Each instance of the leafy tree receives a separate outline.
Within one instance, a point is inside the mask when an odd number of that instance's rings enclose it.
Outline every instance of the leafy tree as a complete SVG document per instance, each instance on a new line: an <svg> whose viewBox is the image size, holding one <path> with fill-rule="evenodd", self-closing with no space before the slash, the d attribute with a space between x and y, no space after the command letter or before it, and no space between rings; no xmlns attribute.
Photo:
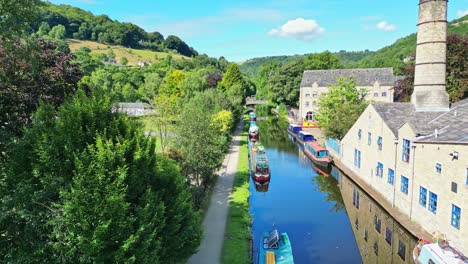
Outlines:
<svg viewBox="0 0 468 264"><path fill-rule="evenodd" d="M57 25L53 27L51 27L53 28L49 31L48 36L52 38L57 40L61 40L64 39L66 30L64 26L62 25Z"/></svg>
<svg viewBox="0 0 468 264"><path fill-rule="evenodd" d="M168 138L169 134L173 132L173 123L177 120L180 113L180 98L174 94L171 95L161 94L152 100L152 104L157 111L157 115L153 115L152 119L156 124L158 128L159 135L159 139L161 143L161 148L164 153L168 146Z"/></svg>
<svg viewBox="0 0 468 264"><path fill-rule="evenodd" d="M152 139L143 135L140 124L121 114L112 111L110 100L102 91L96 91L90 99L81 92L58 110L48 105L42 106L38 111L31 126L15 147L14 155L8 162L8 169L0 189L0 229L3 233L0 237L0 262L41 263L69 263L80 262L95 263L182 263L196 250L201 238L200 219L193 209L190 195L175 164L167 158L155 155L155 144Z"/></svg>
<svg viewBox="0 0 468 264"><path fill-rule="evenodd" d="M67 95L74 93L77 88L76 84L81 77L81 73L77 64L72 62L75 56L67 52L61 52L57 53L55 50L56 46L51 42L40 40L39 42L31 41L6 41L0 40L0 91L0 153L4 152L4 144L9 138L20 136L24 126L30 124L31 116L36 110L40 101L58 106L63 102Z"/></svg>
<svg viewBox="0 0 468 264"><path fill-rule="evenodd" d="M245 85L245 82L240 71L238 64L234 63L230 63L228 66L227 70L224 75L223 78L219 84L219 89L222 91L226 91L230 89L233 86L237 84L243 86Z"/></svg>
<svg viewBox="0 0 468 264"><path fill-rule="evenodd" d="M91 54L91 50L87 47L83 47L78 50L75 51L74 54L77 58L73 61L75 62L79 65L81 70L83 74L88 76L92 74L96 69L103 65L100 58Z"/></svg>
<svg viewBox="0 0 468 264"><path fill-rule="evenodd" d="M48 34L51 29L48 23L46 22L42 22L37 32L36 33L37 36L42 37L46 35L48 35Z"/></svg>
<svg viewBox="0 0 468 264"><path fill-rule="evenodd" d="M160 91L161 94L170 95L175 95L179 97L183 96L182 93L180 85L184 80L186 76L185 72L181 70L176 70L169 74L165 80L165 84L164 85Z"/></svg>
<svg viewBox="0 0 468 264"><path fill-rule="evenodd" d="M11 37L16 35L20 35L23 31L29 27L31 23L35 20L37 13L37 7L42 3L38 0L2 0L0 3L0 31L1 33L0 38Z"/></svg>
<svg viewBox="0 0 468 264"><path fill-rule="evenodd" d="M128 63L128 59L126 57L122 57L120 63L123 65L127 65Z"/></svg>
<svg viewBox="0 0 468 264"><path fill-rule="evenodd" d="M116 56L112 48L110 48L107 53L107 57L113 59L115 59Z"/></svg>
<svg viewBox="0 0 468 264"><path fill-rule="evenodd" d="M260 67L259 71L258 76L255 80L256 85L257 87L256 98L259 99L266 99L270 98L269 90L267 89L267 85L269 81L270 78L280 66L281 65L277 62L266 62Z"/></svg>
<svg viewBox="0 0 468 264"><path fill-rule="evenodd" d="M225 110L223 110L219 112L212 116L211 124L210 125L218 129L219 133L222 134L227 135L230 131L232 127L233 123L233 117L232 112Z"/></svg>
<svg viewBox="0 0 468 264"><path fill-rule="evenodd" d="M356 87L356 83L354 79L350 79L339 77L336 85L330 85L327 93L321 95L318 102L319 109L316 115L318 125L324 128L325 134L329 137L341 139L347 132L359 117L364 110L368 103L365 98L367 91Z"/></svg>
<svg viewBox="0 0 468 264"><path fill-rule="evenodd" d="M178 37L177 36L169 35L164 42L164 46L168 49L177 51L178 53L186 56L191 57L198 55L196 51L195 51L190 47L183 41Z"/></svg>

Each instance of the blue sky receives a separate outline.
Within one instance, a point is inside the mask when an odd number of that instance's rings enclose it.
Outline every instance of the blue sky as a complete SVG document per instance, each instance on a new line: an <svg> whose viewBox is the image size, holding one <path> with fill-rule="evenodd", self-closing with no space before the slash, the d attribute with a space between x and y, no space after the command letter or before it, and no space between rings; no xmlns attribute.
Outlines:
<svg viewBox="0 0 468 264"><path fill-rule="evenodd" d="M146 30L161 32L164 36L173 35L178 36L201 53L205 53L212 57L224 56L227 60L240 62L250 58L267 56L300 54L326 51L353 50L376 50L391 44L396 40L416 31L416 26L419 0L393 0L389 1L375 0L229 0L210 1L206 0L187 1L138 0L51 0L52 3L73 5L97 14L105 14L115 20L134 23ZM448 4L448 17L449 21L468 13L468 0L451 0Z"/></svg>

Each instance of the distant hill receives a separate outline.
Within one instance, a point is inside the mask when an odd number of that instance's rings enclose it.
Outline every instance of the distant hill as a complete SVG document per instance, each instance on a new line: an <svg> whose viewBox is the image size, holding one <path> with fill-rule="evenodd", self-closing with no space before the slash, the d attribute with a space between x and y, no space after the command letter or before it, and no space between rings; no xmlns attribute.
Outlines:
<svg viewBox="0 0 468 264"><path fill-rule="evenodd" d="M114 52L116 61L120 62L123 57L127 58L129 66L137 65L138 61L150 62L152 63L160 61L164 59L170 55L173 59L178 60L185 60L183 59L191 60L191 58L178 54L173 54L165 52L158 52L149 50L126 48L121 46L105 44L91 41L71 39L67 39L67 42L71 50L74 51L84 47L91 49L91 53L98 54L107 54L110 48Z"/></svg>
<svg viewBox="0 0 468 264"><path fill-rule="evenodd" d="M105 15L97 15L79 8L68 5L57 5L47 2L42 2L38 19L33 25L31 30L34 32L48 32L58 25L63 25L65 28L65 37L81 40L86 40L137 49L147 49L155 51L164 52L173 50L178 53L185 56L192 57L199 53L176 36L169 36L166 38L158 32L147 32L138 26L131 23L125 23L114 20Z"/></svg>
<svg viewBox="0 0 468 264"><path fill-rule="evenodd" d="M394 43L379 50L374 52L370 51L356 52L345 52L345 51L334 53L338 57L345 68L366 68L389 67L393 67L395 74L402 74L401 69L405 64L404 59L415 54L416 46L416 33L415 33L398 40ZM285 63L302 58L309 54L304 55L282 56L255 58L248 60L241 65L241 71L252 78L256 76L261 65L266 62L273 61L277 61ZM452 21L448 25L448 33L459 34L457 35L468 36L468 15Z"/></svg>

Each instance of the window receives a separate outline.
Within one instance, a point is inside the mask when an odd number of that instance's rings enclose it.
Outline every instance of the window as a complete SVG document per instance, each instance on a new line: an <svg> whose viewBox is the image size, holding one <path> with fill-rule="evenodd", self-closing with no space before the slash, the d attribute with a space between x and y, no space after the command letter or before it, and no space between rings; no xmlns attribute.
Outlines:
<svg viewBox="0 0 468 264"><path fill-rule="evenodd" d="M362 136L362 131L360 128L358 131L358 139L361 140ZM468 169L466 170L468 171ZM468 172L467 173L468 176Z"/></svg>
<svg viewBox="0 0 468 264"><path fill-rule="evenodd" d="M452 205L452 210L451 225L458 229L460 229L460 221L461 209L457 206L453 204Z"/></svg>
<svg viewBox="0 0 468 264"><path fill-rule="evenodd" d="M420 186L419 202L422 206L426 207L427 201L427 189L422 186Z"/></svg>
<svg viewBox="0 0 468 264"><path fill-rule="evenodd" d="M372 133L368 132L368 144L370 147L371 143L371 134Z"/></svg>
<svg viewBox="0 0 468 264"><path fill-rule="evenodd" d="M388 183L392 185L394 184L394 170L389 168L388 171Z"/></svg>
<svg viewBox="0 0 468 264"><path fill-rule="evenodd" d="M368 239L368 231L366 227L364 234L364 240L367 241Z"/></svg>
<svg viewBox="0 0 468 264"><path fill-rule="evenodd" d="M379 242L375 241L374 246L373 245L375 255L378 255L378 243Z"/></svg>
<svg viewBox="0 0 468 264"><path fill-rule="evenodd" d="M429 192L429 205L428 209L435 214L436 214L437 208L437 194L435 194L431 192Z"/></svg>
<svg viewBox="0 0 468 264"><path fill-rule="evenodd" d="M378 150L380 150L381 152L382 148L382 138L380 135L377 140Z"/></svg>
<svg viewBox="0 0 468 264"><path fill-rule="evenodd" d="M353 191L353 205L357 208L359 209L359 192L358 190L354 188Z"/></svg>
<svg viewBox="0 0 468 264"><path fill-rule="evenodd" d="M387 96L387 92L383 91L385 92L382 92L381 96L382 94L382 97L386 97Z"/></svg>
<svg viewBox="0 0 468 264"><path fill-rule="evenodd" d="M403 260L405 260L406 251L406 247L404 243L400 240L399 239L398 254L402 259Z"/></svg>
<svg viewBox="0 0 468 264"><path fill-rule="evenodd" d="M315 97L319 94L318 93L317 91L313 91L312 96Z"/></svg>
<svg viewBox="0 0 468 264"><path fill-rule="evenodd" d="M374 97L378 97L379 95L379 93L378 92L374 92Z"/></svg>
<svg viewBox="0 0 468 264"><path fill-rule="evenodd" d="M386 232L385 239L388 243L390 246L392 243L392 232L387 226L386 228Z"/></svg>
<svg viewBox="0 0 468 264"><path fill-rule="evenodd" d="M402 161L409 162L410 156L410 141L405 139L403 139Z"/></svg>
<svg viewBox="0 0 468 264"><path fill-rule="evenodd" d="M442 168L442 164L438 163L436 163L436 172L439 174L441 174Z"/></svg>
<svg viewBox="0 0 468 264"><path fill-rule="evenodd" d="M354 164L356 168L360 168L361 162L361 152L359 150L355 149Z"/></svg>
<svg viewBox="0 0 468 264"><path fill-rule="evenodd" d="M359 221L357 217L355 221L355 226L356 230L359 230Z"/></svg>
<svg viewBox="0 0 468 264"><path fill-rule="evenodd" d="M310 105L310 102L308 100L305 105L307 107L311 106Z"/></svg>
<svg viewBox="0 0 468 264"><path fill-rule="evenodd" d="M452 192L457 193L457 183L453 182L452 181L451 188Z"/></svg>
<svg viewBox="0 0 468 264"><path fill-rule="evenodd" d="M376 172L376 176L384 177L383 176L383 164L379 162L377 162Z"/></svg>
<svg viewBox="0 0 468 264"><path fill-rule="evenodd" d="M381 232L381 219L376 215L375 214L374 222L376 231L379 233Z"/></svg>
<svg viewBox="0 0 468 264"><path fill-rule="evenodd" d="M306 93L305 96L306 97L310 97L310 93Z"/></svg>
<svg viewBox="0 0 468 264"><path fill-rule="evenodd" d="M406 193L404 194L408 194L408 188L409 182L408 178L407 178L402 175L401 176L401 192Z"/></svg>

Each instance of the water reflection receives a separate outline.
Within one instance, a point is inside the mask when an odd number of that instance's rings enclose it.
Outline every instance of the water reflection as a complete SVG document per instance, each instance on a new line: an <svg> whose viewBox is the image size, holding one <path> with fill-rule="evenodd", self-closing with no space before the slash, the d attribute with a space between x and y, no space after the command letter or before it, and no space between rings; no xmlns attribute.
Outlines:
<svg viewBox="0 0 468 264"><path fill-rule="evenodd" d="M364 264L365 263L414 263L412 259L411 252L417 240L414 236L413 236L397 222L378 204L371 198L347 176L342 173L333 167L332 173L338 177L341 194L352 228Z"/></svg>
<svg viewBox="0 0 468 264"><path fill-rule="evenodd" d="M254 181L255 189L258 192L267 192L269 187L270 182L269 181L261 183L259 182Z"/></svg>

